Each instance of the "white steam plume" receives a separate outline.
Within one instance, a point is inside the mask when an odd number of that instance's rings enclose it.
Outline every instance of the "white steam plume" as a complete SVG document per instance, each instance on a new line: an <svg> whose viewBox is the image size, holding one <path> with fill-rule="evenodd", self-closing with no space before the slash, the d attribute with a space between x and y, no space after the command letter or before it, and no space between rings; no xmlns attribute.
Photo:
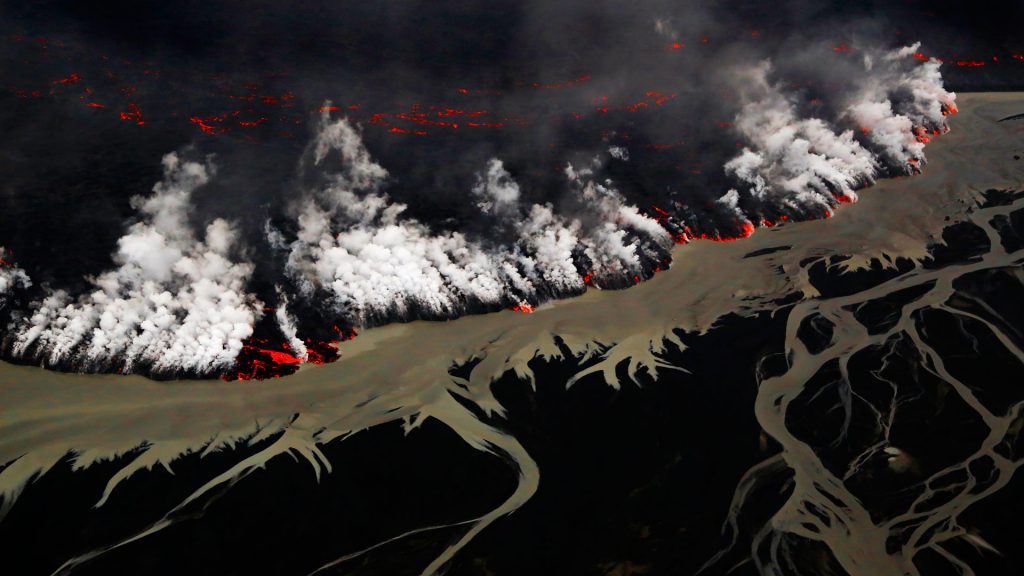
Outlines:
<svg viewBox="0 0 1024 576"><path fill-rule="evenodd" d="M132 203L143 217L120 238L114 258L119 267L90 280L95 290L74 300L63 291L53 291L35 305L35 311L17 329L13 346L14 355L33 357L48 365L70 366L79 370L112 369L130 372L143 368L158 374L194 373L207 374L229 369L247 337L251 335L261 304L244 290L252 271L251 264L232 260L237 235L231 225L219 218L207 226L203 239L196 239L188 223L191 193L209 180L213 166L183 160L173 153L163 157L164 178L147 198L135 197Z"/></svg>
<svg viewBox="0 0 1024 576"><path fill-rule="evenodd" d="M308 356L308 351L306 346L302 339L298 337L296 323L294 319L287 309L289 302L287 294L285 294L279 285L276 289L278 297L278 305L275 311L275 318L282 333L286 338L291 350L296 357L306 360Z"/></svg>
<svg viewBox="0 0 1024 576"><path fill-rule="evenodd" d="M567 169L571 193L582 208L573 219L556 214L550 204L527 205L521 201L519 187L498 159L492 159L471 192L476 205L495 226L511 232L512 240L504 244L473 239L460 232L432 230L420 221L402 216L407 206L393 202L381 191L388 172L373 161L362 145L359 134L344 118L332 123L325 114L316 144L314 163L319 165L332 149L341 152L342 170L308 198L298 214L299 232L291 246L287 270L307 298L320 289L328 294L336 311L358 325L416 317L449 317L475 307L505 305L577 293L584 289L583 275L590 274L597 279L641 273L641 254L649 256L670 243L670 236L655 222L627 204L609 184L593 183L591 171ZM584 254L589 262L581 262L576 254Z"/></svg>
<svg viewBox="0 0 1024 576"><path fill-rule="evenodd" d="M748 143L738 155L725 164L726 173L741 183L740 190L761 202L769 202L784 209L802 209L834 206L839 198L856 200L855 190L871 183L880 175L914 173L925 162L924 146L929 134L948 130L944 114L955 110L955 94L943 90L938 61L919 63L909 57L917 50L915 45L875 58L864 56L865 76L847 102L843 103L841 116L833 120L803 116L796 101L785 93L781 85L770 81L771 65L765 61L740 74L744 104L736 118L735 127Z"/></svg>
<svg viewBox="0 0 1024 576"><path fill-rule="evenodd" d="M4 247L0 246L0 311L4 308L7 302L8 295L19 289L27 288L31 286L31 281L28 275L21 269L15 266L13 262L9 260L9 255Z"/></svg>
<svg viewBox="0 0 1024 576"><path fill-rule="evenodd" d="M875 65L870 57L865 57L865 66L871 73L859 86L860 90L847 109L846 115L864 131L871 146L877 150L883 161L897 173L914 173L925 160L924 145L928 140L928 134L940 133L949 130L944 116L955 109L956 94L944 90L938 60L932 59L920 64L911 60L915 65L908 67L906 62L920 47L917 43L885 55L879 65Z"/></svg>
<svg viewBox="0 0 1024 576"><path fill-rule="evenodd" d="M852 129L838 133L823 120L816 118L801 118L796 106L783 92L780 86L771 83L768 78L771 68L767 61L745 71L746 97L748 101L737 116L735 126L750 144L724 166L727 173L746 185L746 192L760 200L795 208L834 204L833 195L849 195L856 188L871 182L878 169L873 155L855 140Z"/></svg>

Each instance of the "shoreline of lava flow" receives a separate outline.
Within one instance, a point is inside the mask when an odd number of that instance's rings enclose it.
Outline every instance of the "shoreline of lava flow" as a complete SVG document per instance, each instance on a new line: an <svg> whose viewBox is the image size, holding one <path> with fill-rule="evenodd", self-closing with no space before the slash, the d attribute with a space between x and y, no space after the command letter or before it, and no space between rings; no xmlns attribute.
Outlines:
<svg viewBox="0 0 1024 576"><path fill-rule="evenodd" d="M202 231L194 231L189 222L192 195L217 175L210 159L190 160L172 152L164 157L164 177L147 197L135 197L132 204L141 217L118 241L112 268L90 280L92 291L78 295L32 285L29 273L0 258L0 311L6 319L1 348L5 358L63 370L141 373L154 377L223 376L228 379L266 378L291 373L303 362L327 362L338 356L332 345L361 328L414 319L443 319L506 308L527 312L546 300L577 295L591 288L622 288L646 279L669 263L672 244L704 239L727 241L748 236L759 226L772 226L784 220L831 216L838 205L857 201L856 191L881 177L918 174L925 161L924 148L930 137L949 130L945 116L956 111L955 95L943 89L938 60L919 61L916 44L893 52L863 52L864 79L853 93L837 96L842 105L833 119L802 115L796 97L773 77L768 60L736 71L741 106L732 127L745 145L722 167L734 185L717 200L717 209L732 215L736 232L694 230L686 206L657 207L648 215L627 201L611 181L598 175L609 156L628 161L628 151L616 146L583 165L565 164L561 205L525 203L518 183L498 157L481 166L468 196L493 234L488 239L457 230L439 230L404 214L406 206L388 197L389 174L362 144L360 126L329 116L336 107L324 104L318 132L298 169L318 182L290 203L291 229L282 230L267 222L265 237L287 272L270 307L249 290L254 268L233 224L216 218ZM314 336L294 310L315 310L317 319L334 318L330 337ZM253 334L259 322L270 322L276 335L266 338ZM33 288L38 295L26 307L8 305Z"/></svg>

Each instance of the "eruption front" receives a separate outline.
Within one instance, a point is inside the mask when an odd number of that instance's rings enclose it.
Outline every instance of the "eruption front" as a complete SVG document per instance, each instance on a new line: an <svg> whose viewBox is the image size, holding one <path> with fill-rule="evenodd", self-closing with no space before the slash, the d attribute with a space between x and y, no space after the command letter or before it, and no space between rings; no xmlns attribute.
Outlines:
<svg viewBox="0 0 1024 576"><path fill-rule="evenodd" d="M295 177L300 189L285 200L281 216L267 219L262 239L245 238L223 217L205 223L205 236L196 237L190 217L194 191L217 184L212 161L186 161L179 152L164 157L164 178L150 198L132 200L141 217L116 244L115 268L90 279L91 290L78 295L44 285L27 308L7 311L13 321L3 339L6 355L62 369L145 373L165 377L189 374L245 379L288 375L305 361L320 362L336 357L329 349L343 331L398 321L447 318L502 309L531 310L547 300L577 295L590 288L624 288L648 278L668 264L671 244L699 239L728 240L750 236L758 226L832 215L839 204L856 201L856 191L882 177L919 173L928 139L947 130L945 115L956 110L955 95L942 89L938 60L918 58L918 44L892 51L836 51L851 77L838 89L793 90L769 60L729 70L722 80L739 94L734 117L716 127L737 138L739 151L723 159L720 170L730 188L716 200L694 203L674 188L645 214L617 182L641 179L648 164L661 171L661 154L677 145L657 145L641 132L604 132L601 150L555 154L556 165L540 179L527 167L491 156L476 163L461 202L476 212L471 219L428 222L410 214L410 204L394 199L388 191L407 185L376 160L363 141L371 127L405 130L398 122L433 130L490 121L494 114L484 109L413 106L411 113L373 114L361 125L346 116L360 113L360 105L319 104L315 136L300 157ZM596 115L647 113L683 100L675 93L648 90L641 101L612 108L604 95ZM589 74L566 82L525 84L524 89L567 95L595 81ZM228 134L230 115L192 116L190 120L211 137ZM257 97L253 87L247 101L289 106L295 97ZM130 101L120 117L142 124L141 108ZM8 266L5 291L28 278ZM269 291L253 280L283 270ZM82 81L77 73L56 82L61 87ZM262 116L239 126L263 124ZM250 261L254 249L267 256Z"/></svg>
<svg viewBox="0 0 1024 576"><path fill-rule="evenodd" d="M1019 373L1024 199L1022 134L1024 62L1019 9L1005 6L996 14L950 2L842 3L658 0L643 3L542 0L252 3L138 2L128 11L50 0L6 6L0 24L0 168L0 536L8 572L56 574L197 571L205 573L640 574L860 574L1001 573L1024 558L1012 545L1024 531L991 510L1021 508L1004 487L1020 486L1024 394L987 372Z"/></svg>
<svg viewBox="0 0 1024 576"><path fill-rule="evenodd" d="M237 236L230 223L217 218L207 226L203 239L196 239L187 222L192 193L210 180L213 165L185 160L173 153L163 158L164 179L154 187L152 197L134 197L133 204L144 219L128 228L128 232L118 240L118 250L114 257L118 267L90 280L94 291L75 297L59 290L32 304L32 311L16 327L6 344L15 356L32 358L47 366L89 371L146 372L159 376L204 375L224 371L232 366L259 313L260 303L244 289L253 269L251 264L234 260Z"/></svg>

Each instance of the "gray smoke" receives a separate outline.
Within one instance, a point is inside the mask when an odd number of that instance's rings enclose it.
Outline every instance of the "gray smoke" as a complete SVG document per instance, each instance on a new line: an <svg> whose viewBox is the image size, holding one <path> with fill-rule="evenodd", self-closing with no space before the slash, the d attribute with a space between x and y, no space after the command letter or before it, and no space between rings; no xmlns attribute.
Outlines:
<svg viewBox="0 0 1024 576"><path fill-rule="evenodd" d="M912 59L916 45L875 56L865 54L862 61L865 79L840 109L839 117L831 120L800 114L798 105L781 84L770 80L771 64L766 61L737 73L744 103L734 125L747 144L738 155L725 163L725 172L739 182L738 189L764 203L771 204L786 212L814 207L834 208L838 198L856 199L855 190L871 183L882 174L910 174L920 170L925 161L924 148L928 133L948 131L945 114L955 108L955 94L944 90L937 60L919 63Z"/></svg>

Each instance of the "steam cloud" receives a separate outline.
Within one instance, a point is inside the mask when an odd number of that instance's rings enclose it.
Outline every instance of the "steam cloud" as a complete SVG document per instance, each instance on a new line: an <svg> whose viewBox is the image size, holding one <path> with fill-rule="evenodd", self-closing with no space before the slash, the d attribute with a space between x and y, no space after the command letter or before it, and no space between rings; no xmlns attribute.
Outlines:
<svg viewBox="0 0 1024 576"><path fill-rule="evenodd" d="M780 84L770 81L771 64L766 61L739 73L744 104L736 119L736 129L749 144L725 165L725 172L740 183L740 190L762 202L766 201L779 207L785 212L813 207L833 207L838 200L856 200L855 190L873 183L879 175L908 174L918 172L925 161L924 146L929 134L949 130L944 116L955 109L955 94L943 90L938 61L932 60L919 65L911 59L919 44L877 56L863 55L864 80L860 88L832 122L816 117L802 117L793 99ZM723 204L737 210L738 196L732 189L723 199ZM852 128L835 128L852 124L859 128L860 140Z"/></svg>
<svg viewBox="0 0 1024 576"><path fill-rule="evenodd" d="M305 197L299 210L297 238L288 245L287 271L304 298L323 302L336 314L359 326L417 318L446 318L490 307L536 303L582 291L586 280L597 286L620 286L649 272L651 263L663 258L673 239L662 225L626 202L609 180L600 181L595 173L603 167L600 156L581 169L567 163L565 202L571 207L571 218L556 211L552 205L523 203L520 187L499 159L490 158L470 194L492 233L479 239L459 231L439 231L404 215L406 205L392 201L384 191L389 173L372 159L362 142L359 131L344 119L332 121L325 111L313 150L313 166L320 167L331 153L340 153L341 170L327 175L325 184ZM855 190L873 182L879 175L916 172L924 161L924 132L946 130L945 114L954 108L955 95L943 90L936 60L921 64L911 59L917 45L888 53L863 55L863 72L869 78L831 120L802 114L792 95L770 78L771 66L767 61L736 74L744 101L734 125L747 144L723 169L738 185L718 201L741 224L755 219L741 208L744 194L783 213L833 207L839 201L856 200ZM608 155L622 162L629 161L628 149L611 145Z"/></svg>
<svg viewBox="0 0 1024 576"><path fill-rule="evenodd" d="M0 311L6 306L9 295L17 290L27 288L31 285L31 280L25 272L6 259L8 255L5 248L0 245Z"/></svg>
<svg viewBox="0 0 1024 576"><path fill-rule="evenodd" d="M407 205L389 196L392 177L364 146L360 127L343 118L332 120L326 104L315 137L298 169L305 187L290 203L291 223L280 228L268 222L263 239L284 262L285 278L276 278L274 322L292 354L306 358L301 310L316 309L323 317L358 327L415 319L439 319L511 306L534 306L551 299L582 293L587 287L625 287L647 277L668 258L673 238L670 230L691 207L677 202L677 213L655 220L629 202L606 172L610 161L636 166L627 144L608 145L585 161L563 162L559 190L541 190L545 202L531 202L504 162L494 156L480 165L472 187L460 193L477 211L483 232L426 222L407 215ZM198 238L189 221L192 192L211 181L214 166L168 154L164 159L164 177L148 198L134 198L133 205L143 217L119 240L114 259L117 267L89 280L94 290L82 296L45 288L28 313L14 313L3 343L7 353L47 365L80 370L140 371L160 375L223 373L231 368L263 312L252 285L254 266L244 257L238 232L225 219L215 219ZM828 213L838 202L856 200L856 190L883 176L919 172L928 135L948 130L944 115L955 110L955 95L943 89L938 61L917 62L916 45L891 52L862 52L856 61L848 89L839 90L828 107L808 105L806 97L779 78L769 60L729 71L739 102L733 125L744 147L721 167L732 186L712 204L736 226L749 232L764 212L799 215ZM27 274L11 265L0 267L0 308L14 289L31 286ZM667 23L658 34L670 34Z"/></svg>
<svg viewBox="0 0 1024 576"><path fill-rule="evenodd" d="M134 197L133 205L144 217L121 237L114 257L118 267L90 280L96 290L75 298L60 290L49 293L18 328L13 344L14 355L34 358L44 364L86 370L148 371L155 374L212 373L229 369L251 331L261 304L244 290L253 269L250 264L233 260L237 235L229 223L218 218L209 224L201 241L194 236L188 222L191 194L208 181L213 171L212 165L183 160L173 153L163 158L164 178L147 198Z"/></svg>
<svg viewBox="0 0 1024 576"><path fill-rule="evenodd" d="M382 190L388 172L373 161L363 145L358 131L344 119L333 121L325 114L315 148L314 164L320 165L330 152L340 152L343 170L327 177L327 183L308 198L299 215L297 238L290 244L287 270L307 299L325 293L337 313L356 325L369 325L395 319L452 317L474 309L540 301L583 291L587 275L596 285L643 273L643 260L661 257L672 242L669 234L655 222L624 202L622 196L609 185L593 181L593 170L566 168L567 192L581 210L572 219L556 214L551 204L524 204L518 186L500 160L491 158L470 194L497 237L508 236L508 243L476 239L458 231L435 231L417 220L402 216L407 206L390 200Z"/></svg>

